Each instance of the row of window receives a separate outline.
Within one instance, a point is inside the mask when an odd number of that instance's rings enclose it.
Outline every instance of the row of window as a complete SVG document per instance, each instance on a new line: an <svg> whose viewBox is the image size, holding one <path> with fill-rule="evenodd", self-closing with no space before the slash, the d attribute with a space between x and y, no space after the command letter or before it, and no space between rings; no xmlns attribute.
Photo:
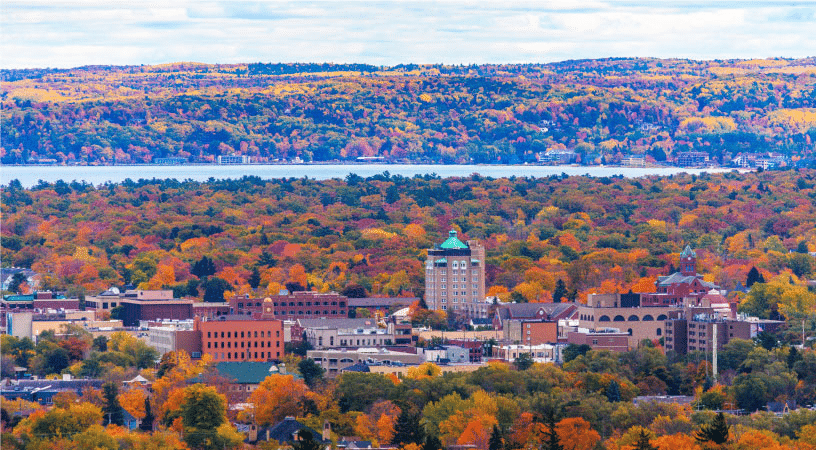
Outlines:
<svg viewBox="0 0 816 450"><path fill-rule="evenodd" d="M314 313L311 311L277 311L277 310L273 313L276 315L312 315L312 314L316 315L320 315L320 311L314 311ZM322 315L337 315L338 311L334 310L330 311L324 310ZM339 314L346 315L345 311L339 311Z"/></svg>
<svg viewBox="0 0 816 450"><path fill-rule="evenodd" d="M207 341L207 348L232 348L233 346L231 341L226 341L226 347L224 341L220 341L220 347L219 342L215 342L213 346L213 341ZM258 343L260 342L260 347L264 348L266 343L266 347L272 347L271 342L267 341L254 341L252 342L247 342L246 347L259 347ZM245 347L245 342L240 340L240 349ZM275 341L276 344L275 347L280 347L280 341ZM234 348L239 348L238 342L235 342Z"/></svg>
<svg viewBox="0 0 816 450"><path fill-rule="evenodd" d="M237 360L243 360L248 358L259 359L269 359L273 358L273 352L265 352L221 352L217 352L213 353L214 358L218 359ZM276 351L274 357L279 359L280 355L280 351Z"/></svg>
<svg viewBox="0 0 816 450"><path fill-rule="evenodd" d="M236 332L227 331L225 337L225 332L221 331L220 334L220 338L239 338L239 334L236 330ZM252 336L252 332L246 332L246 337L244 331L240 331L240 338L249 337L259 337L259 331L254 331L254 336ZM211 332L207 331L207 338L219 338L219 332ZM262 330L260 333L260 337L271 337L271 331L266 331ZM275 332L276 337L280 337L280 332L279 330Z"/></svg>

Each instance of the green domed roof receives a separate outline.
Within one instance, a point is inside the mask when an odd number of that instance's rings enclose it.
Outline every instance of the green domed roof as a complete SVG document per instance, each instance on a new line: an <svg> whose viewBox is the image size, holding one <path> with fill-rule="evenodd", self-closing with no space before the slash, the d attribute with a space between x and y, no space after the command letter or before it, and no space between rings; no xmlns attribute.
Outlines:
<svg viewBox="0 0 816 450"><path fill-rule="evenodd" d="M449 238L444 242L440 246L441 249L465 249L469 248L467 245L457 238L457 233L454 229L449 232Z"/></svg>

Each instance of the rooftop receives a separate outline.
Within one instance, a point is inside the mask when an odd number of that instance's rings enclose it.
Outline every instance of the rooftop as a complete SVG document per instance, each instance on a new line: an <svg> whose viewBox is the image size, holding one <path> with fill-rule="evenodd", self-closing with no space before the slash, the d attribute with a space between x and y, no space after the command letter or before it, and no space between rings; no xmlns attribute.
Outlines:
<svg viewBox="0 0 816 450"><path fill-rule="evenodd" d="M449 232L449 238L444 242L440 246L441 249L465 249L469 248L467 245L457 238L457 233L454 229Z"/></svg>

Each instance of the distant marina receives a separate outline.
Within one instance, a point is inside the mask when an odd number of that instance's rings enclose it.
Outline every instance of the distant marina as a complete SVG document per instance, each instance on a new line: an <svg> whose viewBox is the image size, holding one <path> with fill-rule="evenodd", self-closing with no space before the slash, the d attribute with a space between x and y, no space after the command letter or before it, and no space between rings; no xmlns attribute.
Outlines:
<svg viewBox="0 0 816 450"><path fill-rule="evenodd" d="M58 180L84 182L98 186L108 182L119 183L127 179L136 181L140 179L168 179L206 181L211 178L220 179L236 179L246 176L255 176L265 179L296 178L307 177L311 179L322 180L337 178L342 180L352 173L364 177L369 177L387 172L391 175L400 175L406 177L436 175L444 178L455 177L466 177L476 174L485 177L498 178L513 177L531 177L540 178L558 175L603 177L620 176L631 178L650 176L667 176L682 173L696 174L729 172L736 169L726 168L640 167L593 166L491 165L375 164L289 164L285 165L194 165L172 166L150 165L84 166L13 166L5 165L0 167L0 184L8 185L11 180L18 179L23 187L34 187L41 181L52 183Z"/></svg>

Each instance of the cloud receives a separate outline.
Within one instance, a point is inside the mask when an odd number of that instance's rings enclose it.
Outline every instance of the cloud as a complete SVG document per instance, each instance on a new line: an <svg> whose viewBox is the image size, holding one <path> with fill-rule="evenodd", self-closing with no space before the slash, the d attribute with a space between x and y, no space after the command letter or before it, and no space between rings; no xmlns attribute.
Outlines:
<svg viewBox="0 0 816 450"><path fill-rule="evenodd" d="M72 67L89 64L149 64L191 60L209 63L322 61L370 63L374 64L546 62L568 59L632 56L676 57L702 59L778 56L799 57L816 55L816 3L807 2L760 1L756 2L650 1L518 1L489 3L472 1L285 1L179 0L164 3L134 0L53 1L49 0L5 0L0 3L0 65L6 68L37 67Z"/></svg>

